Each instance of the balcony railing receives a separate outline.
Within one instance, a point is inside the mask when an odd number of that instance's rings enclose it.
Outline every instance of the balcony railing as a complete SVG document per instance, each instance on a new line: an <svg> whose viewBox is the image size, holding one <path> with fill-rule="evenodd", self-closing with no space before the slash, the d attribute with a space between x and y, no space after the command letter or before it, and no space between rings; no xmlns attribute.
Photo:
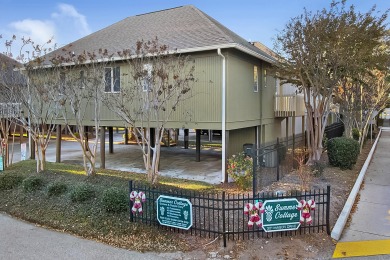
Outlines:
<svg viewBox="0 0 390 260"><path fill-rule="evenodd" d="M0 118L4 118L19 117L21 113L21 104L19 103L0 103Z"/></svg>
<svg viewBox="0 0 390 260"><path fill-rule="evenodd" d="M274 106L275 117L287 117L304 116L305 112L304 98L303 95L276 95L275 98L275 108Z"/></svg>

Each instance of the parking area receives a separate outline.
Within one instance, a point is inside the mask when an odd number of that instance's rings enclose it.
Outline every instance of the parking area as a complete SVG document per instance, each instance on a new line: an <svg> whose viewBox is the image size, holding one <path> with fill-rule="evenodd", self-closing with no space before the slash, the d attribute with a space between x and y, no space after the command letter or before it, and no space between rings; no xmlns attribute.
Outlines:
<svg viewBox="0 0 390 260"><path fill-rule="evenodd" d="M188 149L184 149L183 144L183 134L180 130L178 146L162 147L161 151L160 168L160 175L165 176L202 181L214 184L221 183L221 168L222 160L221 149L219 145L221 142L221 136L213 134L211 142L208 135L202 135L201 139L202 141L201 158L201 162L196 162L195 146L190 144L195 140L195 132L191 130L189 135L190 145ZM145 170L142 157L142 153L138 145L134 144L125 145L123 138L124 131L114 132L114 150L112 154L109 153L108 134L106 132L106 168L130 172L145 173ZM61 145L61 162L76 164L82 164L82 152L79 144L75 141L63 141ZM50 143L47 152L47 161L52 162L56 162L56 149L54 138ZM20 143L17 139L14 145L13 162L20 161ZM100 144L98 144L97 167L100 167ZM89 140L92 143L94 139Z"/></svg>

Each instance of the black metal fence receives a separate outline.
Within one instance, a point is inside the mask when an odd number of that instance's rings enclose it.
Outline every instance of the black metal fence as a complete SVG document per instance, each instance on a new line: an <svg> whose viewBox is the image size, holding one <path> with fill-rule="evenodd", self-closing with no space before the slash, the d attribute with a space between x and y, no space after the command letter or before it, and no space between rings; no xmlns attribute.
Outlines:
<svg viewBox="0 0 390 260"><path fill-rule="evenodd" d="M288 173L293 169L297 167L297 162L295 159L298 153L306 147L305 135L295 135L290 138L282 140L277 139L274 143L263 146L257 149L252 149L252 156L254 164L253 174L254 178L253 187L253 194L255 194L264 187L269 185L282 179L284 175Z"/></svg>
<svg viewBox="0 0 390 260"><path fill-rule="evenodd" d="M250 153L244 146L244 151L248 153L253 159L254 165L253 173L254 178L253 185L253 194L255 194L262 189L262 188L280 180L287 174L298 167L298 156L304 156L304 151L307 147L306 134L301 134L299 135L294 135L286 139L277 139L275 142L267 144L255 149L252 148ZM329 139L343 135L344 129L344 124L340 122L338 123L333 123L325 128L325 136Z"/></svg>
<svg viewBox="0 0 390 260"><path fill-rule="evenodd" d="M143 214L133 214L130 210L130 221L142 223L175 232L190 233L188 234L212 238L222 237L225 247L228 240L238 240L251 239L257 237L289 236L303 234L325 232L330 235L329 217L330 209L330 186L325 189L307 192L283 195L271 193L260 193L253 197L252 193L244 194L228 194L224 191L220 193L205 193L181 190L165 189L155 189L129 180L129 194L131 191L144 192L147 200L143 205ZM312 213L313 221L311 225L302 224L298 230L290 231L283 231L268 233L256 227L248 228L248 216L244 214L244 205L249 202L253 203L257 200L265 201L272 199L284 199L286 198L292 198L308 200L313 199L316 203L316 208ZM157 219L157 200L160 195L177 197L188 199L192 204L193 226L188 230L184 230L160 225ZM134 206L130 200L130 209Z"/></svg>

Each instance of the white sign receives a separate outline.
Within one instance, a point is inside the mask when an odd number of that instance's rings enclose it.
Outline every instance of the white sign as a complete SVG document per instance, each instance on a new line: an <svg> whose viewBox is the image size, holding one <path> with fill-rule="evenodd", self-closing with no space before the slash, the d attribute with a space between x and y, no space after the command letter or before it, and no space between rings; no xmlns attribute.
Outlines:
<svg viewBox="0 0 390 260"><path fill-rule="evenodd" d="M22 143L21 146L21 158L22 162L24 160L26 160L27 148L26 143Z"/></svg>

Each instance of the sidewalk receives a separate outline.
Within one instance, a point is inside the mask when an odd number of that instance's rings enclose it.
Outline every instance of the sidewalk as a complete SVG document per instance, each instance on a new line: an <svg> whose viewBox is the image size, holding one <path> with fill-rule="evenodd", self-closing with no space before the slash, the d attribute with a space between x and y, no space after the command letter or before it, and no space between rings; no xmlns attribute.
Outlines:
<svg viewBox="0 0 390 260"><path fill-rule="evenodd" d="M350 216L350 220L342 234L339 242L336 246L333 258L354 257L359 257L356 259L390 259L390 128L382 128L382 132L371 161L364 177L364 181L355 202L355 207ZM376 256L372 258L365 258L368 256Z"/></svg>
<svg viewBox="0 0 390 260"><path fill-rule="evenodd" d="M49 230L21 221L11 218L6 215L0 214L0 260L52 260L50 259L62 260L77 259L90 260L111 259L109 260L122 259L136 259L143 260L166 259L182 259L184 254L180 252L174 253L141 253L113 247L93 241L77 237L64 233L57 232Z"/></svg>

